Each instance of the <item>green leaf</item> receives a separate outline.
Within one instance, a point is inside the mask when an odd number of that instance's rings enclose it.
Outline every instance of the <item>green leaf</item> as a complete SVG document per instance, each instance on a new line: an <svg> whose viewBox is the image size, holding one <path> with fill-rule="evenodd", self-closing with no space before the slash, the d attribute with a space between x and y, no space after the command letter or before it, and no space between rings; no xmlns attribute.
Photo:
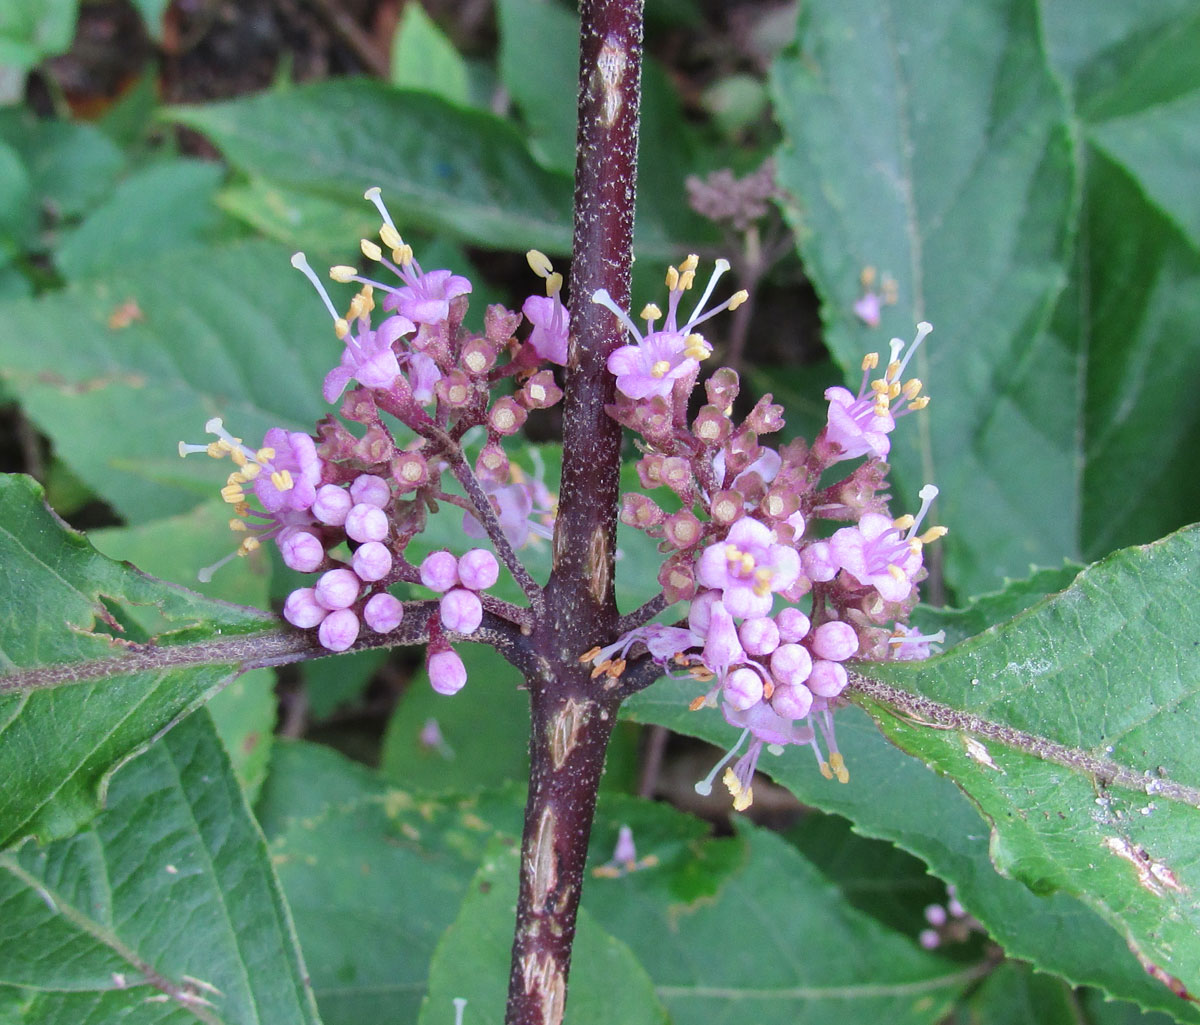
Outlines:
<svg viewBox="0 0 1200 1025"><path fill-rule="evenodd" d="M143 23L149 35L156 43L162 40L164 14L170 4L170 0L132 0L133 4L141 15Z"/></svg>
<svg viewBox="0 0 1200 1025"><path fill-rule="evenodd" d="M510 781L522 782L528 779L529 702L527 694L518 689L522 676L491 647L471 643L458 649L469 674L464 695L468 700L458 701L433 692L424 669L415 675L391 719L384 739L380 767L384 776L407 788L437 793L470 791ZM430 721L437 725L443 744L430 746L422 732Z"/></svg>
<svg viewBox="0 0 1200 1025"><path fill-rule="evenodd" d="M230 678L236 666L217 662L173 669L106 669L95 663L121 653L132 642L154 641L158 646L250 632L272 623L265 614L213 601L152 579L99 555L82 536L65 528L42 503L40 489L26 477L4 477L0 479L0 610L0 761L0 777L8 781L0 795L0 848L31 834L43 840L69 835L92 816L103 799L110 767L140 752L151 739L216 691ZM138 628L125 610L156 610L160 625L152 634ZM30 689L13 693L13 684Z"/></svg>
<svg viewBox="0 0 1200 1025"><path fill-rule="evenodd" d="M15 852L0 854L0 905L5 908L0 934L0 995L15 988L25 1003L10 1021L44 1025L71 1025L83 1021L199 1021L238 1025L316 1025L318 1018L286 905L268 859L265 842L251 816L206 712L188 718L114 776L106 810L86 832L41 848L28 844Z"/></svg>
<svg viewBox="0 0 1200 1025"><path fill-rule="evenodd" d="M579 23L577 13L551 0L500 0L496 7L499 31L499 71L501 79L528 126L533 151L545 166L573 174L576 154L576 89L572 87L577 79L579 66ZM535 48L537 59L530 59Z"/></svg>
<svg viewBox="0 0 1200 1025"><path fill-rule="evenodd" d="M18 152L26 167L37 203L58 217L75 218L85 213L112 190L125 159L117 145L95 126L85 123L37 118L24 108L0 112L0 137Z"/></svg>
<svg viewBox="0 0 1200 1025"><path fill-rule="evenodd" d="M213 202L223 174L221 166L215 163L183 159L160 162L133 173L66 238L54 256L59 269L68 279L122 271L127 265L168 255L182 247L215 238L224 218Z"/></svg>
<svg viewBox="0 0 1200 1025"><path fill-rule="evenodd" d="M992 972L966 1001L966 1019L974 1025L1081 1025L1079 1006L1071 990L1060 980L1033 972L1027 965L1007 961Z"/></svg>
<svg viewBox="0 0 1200 1025"><path fill-rule="evenodd" d="M418 1025L442 1025L453 1012L453 999L467 999L467 1019L474 1025L501 1025L504 1019L520 858L519 843L493 841L469 886L458 917L438 945L430 968L429 991L423 1002ZM598 925L586 909L581 908L577 920L570 978L569 1009L571 1025L666 1025L667 1014L655 995L654 985L628 947Z"/></svg>
<svg viewBox="0 0 1200 1025"><path fill-rule="evenodd" d="M225 248L185 248L37 299L4 303L0 310L8 329L0 335L0 367L33 421L52 439L59 457L91 488L132 524L181 513L216 495L230 467L197 455L181 461L176 448L178 440L201 441L205 421L218 414L237 436L259 440L272 425L308 431L326 410L320 391L324 375L336 361L340 348L310 284L288 265L287 254L271 244L249 244Z"/></svg>
<svg viewBox="0 0 1200 1025"><path fill-rule="evenodd" d="M936 328L913 365L934 401L929 410L900 424L891 451L899 509L915 507L917 489L932 478L942 489L937 521L952 525L946 546L946 579L965 595L994 589L1004 576L1023 577L1031 563L1054 565L1078 551L1077 444L1079 408L1078 353L1041 329L1066 280L1077 188L1067 108L1043 54L1033 0L963 0L923 6L821 0L803 7L798 47L778 60L771 74L777 114L786 139L778 154L779 181L795 199L785 206L807 271L822 299L828 346L858 384L860 359L893 334L911 339L915 322L928 319ZM896 279L899 297L876 332L857 322L852 313L866 265Z"/></svg>
<svg viewBox="0 0 1200 1025"><path fill-rule="evenodd" d="M427 92L459 106L468 106L470 98L468 71L465 62L446 35L426 13L420 4L409 4L404 7L391 49L391 83L399 88Z"/></svg>
<svg viewBox="0 0 1200 1025"><path fill-rule="evenodd" d="M78 8L78 0L0 0L0 68L23 72L40 61L42 57L62 53L69 48L73 37Z"/></svg>
<svg viewBox="0 0 1200 1025"><path fill-rule="evenodd" d="M207 135L236 167L256 179L360 205L365 188L379 186L400 228L444 229L475 245L509 250L536 247L555 253L567 253L570 243L571 179L539 168L511 126L488 113L460 108L427 94L399 90L375 81L341 79L204 107L172 108L168 116Z"/></svg>
<svg viewBox="0 0 1200 1025"><path fill-rule="evenodd" d="M0 140L0 265L8 263L24 249L33 234L35 214L32 199L32 186L23 162L13 147Z"/></svg>
<svg viewBox="0 0 1200 1025"><path fill-rule="evenodd" d="M1124 936L1143 965L1174 977L1190 990L1200 990L1197 952L1200 912L1191 896L1200 885L1200 871L1192 855L1200 838L1200 757L1193 742L1200 699L1200 647L1188 640L1200 627L1190 596L1200 560L1200 528L1190 528L1151 546L1120 552L1083 572L1068 591L1048 599L1004 625L925 663L890 663L871 666L872 676L951 708L940 729L929 729L915 719L881 716L880 724L893 741L952 777L972 798L992 825L991 854L998 868L1040 893L1063 891L1091 905ZM900 710L925 719L917 710L915 703ZM972 716L995 725L980 727Z"/></svg>
<svg viewBox="0 0 1200 1025"><path fill-rule="evenodd" d="M185 515L136 527L93 531L87 536L101 553L113 559L126 560L160 579L181 581L194 579L199 568L215 563L235 548L237 540L229 528L228 505L210 502ZM238 777L252 801L266 773L276 716L275 673L262 668L240 676L209 701L208 708ZM240 560L205 584L196 580L195 587L210 597L264 609L268 608L268 579L262 563L248 565L248 560ZM148 631L154 630L154 616L141 623ZM136 620L138 609L129 610Z"/></svg>

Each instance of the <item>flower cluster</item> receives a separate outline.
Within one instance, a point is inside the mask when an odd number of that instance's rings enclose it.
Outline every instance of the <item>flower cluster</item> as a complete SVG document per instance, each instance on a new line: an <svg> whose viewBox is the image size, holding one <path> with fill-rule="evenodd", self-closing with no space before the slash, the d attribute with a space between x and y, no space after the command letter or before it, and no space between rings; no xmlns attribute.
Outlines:
<svg viewBox="0 0 1200 1025"><path fill-rule="evenodd" d="M797 440L774 450L759 440L783 427L782 410L765 395L739 423L732 414L741 384L733 370L719 369L704 382L706 402L690 417L689 404L708 345L694 330L724 265L722 261L687 323L678 328L676 311L682 294L693 284L695 256L666 275L670 298L665 326L656 332L657 307L647 307L648 330L643 336L603 291L593 297L619 317L637 341L616 350L609 360L619 397L609 414L640 436L639 478L645 489L668 492L659 502L640 492L623 497L621 520L659 540L664 559L659 578L667 601L690 603L686 623L670 626L652 623L634 629L607 647L594 647L581 656L596 676L621 677L633 647L640 644L668 673L685 674L706 687L691 707L720 706L726 720L743 731L730 753L696 789L708 794L715 775L751 737L749 749L723 777L739 811L752 803L751 782L763 745L809 744L825 777L848 781L848 772L835 740L832 713L849 681L847 659L924 657L932 640L904 625L924 575L923 546L945 534L944 527L921 528L938 489L927 485L917 514L894 518L888 513L885 462L897 417L925 406L918 378L904 379L905 369L931 328L922 323L911 346L894 339L888 365L872 380L879 356L864 359L860 392L829 388L827 423L811 446ZM864 458L841 481L827 482L834 465ZM741 292L712 312L738 305ZM830 532L821 521L848 524Z"/></svg>
<svg viewBox="0 0 1200 1025"><path fill-rule="evenodd" d="M467 673L449 638L476 634L489 610L504 614L507 608L486 593L499 579L500 563L493 551L479 546L458 554L440 550L412 562L407 548L440 503L461 507L465 535L489 541L506 561L533 536L548 536L557 504L538 473L530 477L508 459L503 442L521 429L531 412L553 406L563 397L552 368L567 363L570 319L560 297L562 280L542 253L529 253L530 268L545 281L546 296L530 296L521 315L496 304L487 309L482 334L463 327L472 284L449 270L424 270L400 235L376 188L365 195L381 215L379 241L361 240L362 256L390 274L391 281L376 280L347 265L330 269L333 281L358 285L344 316L301 252L291 261L312 283L331 317L342 354L324 379L324 399L340 403L341 419L324 417L314 435L272 427L257 450L246 445L214 417L205 427L217 440L203 445L180 444L180 455L201 452L235 463L221 496L237 512L230 527L244 536L235 554L245 555L271 539L288 567L317 578L288 595L282 613L296 628L316 630L320 645L334 653L352 648L363 629L386 635L402 625L406 605L391 592L398 583L427 588L438 595L438 614L427 622L429 671L434 690L451 695L464 685ZM467 431L484 436L473 467L462 448ZM406 426L410 434L400 439L384 414ZM531 326L523 342L515 336L524 318ZM447 474L459 485L447 490ZM365 428L353 432L343 421Z"/></svg>

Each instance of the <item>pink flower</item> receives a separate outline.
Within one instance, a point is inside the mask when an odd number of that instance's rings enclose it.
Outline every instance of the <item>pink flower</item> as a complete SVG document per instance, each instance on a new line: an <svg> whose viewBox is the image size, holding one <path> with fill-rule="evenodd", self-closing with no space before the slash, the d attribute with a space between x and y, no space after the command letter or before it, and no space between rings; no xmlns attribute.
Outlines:
<svg viewBox="0 0 1200 1025"><path fill-rule="evenodd" d="M773 601L773 592L789 588L797 579L800 572L800 558L796 551L788 546L776 543L774 534L766 525L750 517L743 517L731 527L726 539L706 548L697 565L697 580L704 586L721 590L724 605L735 618L751 618L769 615Z"/></svg>
<svg viewBox="0 0 1200 1025"><path fill-rule="evenodd" d="M301 432L288 432L281 428L272 428L266 433L258 462L265 470L254 479L255 493L263 507L268 513L276 513L285 508L301 511L311 508L316 496L316 485L320 482L322 463L311 437ZM269 457L262 453L264 449L274 452Z"/></svg>
<svg viewBox="0 0 1200 1025"><path fill-rule="evenodd" d="M551 296L529 296L521 308L525 316L534 327L527 341L540 358L565 367L568 358L569 314L557 293Z"/></svg>
<svg viewBox="0 0 1200 1025"><path fill-rule="evenodd" d="M378 328L371 330L369 316L364 315L358 319L358 333L347 335L340 363L326 375L323 387L323 396L327 402L333 402L341 395L350 380L355 379L366 388L389 389L401 371L393 345L399 338L415 330L415 323L403 316L392 316L383 321Z"/></svg>
<svg viewBox="0 0 1200 1025"><path fill-rule="evenodd" d="M397 265L385 260L380 261L404 281L405 285L392 291L383 301L383 308L387 310L398 309L403 316L418 324L436 325L445 322L449 317L450 300L473 291L469 280L448 270L422 271L419 264L410 256L408 262Z"/></svg>
<svg viewBox="0 0 1200 1025"><path fill-rule="evenodd" d="M843 387L831 387L825 391L825 398L830 403L825 437L840 449L838 460L845 460L868 454L877 458L885 458L890 449L889 433L895 428L894 418L885 410L881 412L874 393L857 397Z"/></svg>

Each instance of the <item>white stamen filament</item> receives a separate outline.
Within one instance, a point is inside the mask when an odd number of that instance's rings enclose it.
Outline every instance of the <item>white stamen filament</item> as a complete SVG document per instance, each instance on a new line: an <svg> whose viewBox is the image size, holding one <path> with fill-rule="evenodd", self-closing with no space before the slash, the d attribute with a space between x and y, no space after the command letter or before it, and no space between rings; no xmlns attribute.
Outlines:
<svg viewBox="0 0 1200 1025"><path fill-rule="evenodd" d="M919 496L922 500L922 504L905 536L905 541L913 538L934 501L939 496L939 490L934 484L927 484L919 491Z"/></svg>
<svg viewBox="0 0 1200 1025"><path fill-rule="evenodd" d="M327 291L319 278L308 262L303 252L296 252L291 258L291 263L293 267L301 271L309 280L317 291L335 323L342 319L336 309Z"/></svg>
<svg viewBox="0 0 1200 1025"><path fill-rule="evenodd" d="M698 318L721 276L731 268L728 261L722 258L717 260L712 274L705 289L687 322L688 326L699 323Z"/></svg>
<svg viewBox="0 0 1200 1025"><path fill-rule="evenodd" d="M932 325L928 322L923 321L917 324L917 333L897 371L896 377L898 381L902 376L905 369L924 340L933 330ZM899 350L893 349L892 363L894 362Z"/></svg>
<svg viewBox="0 0 1200 1025"><path fill-rule="evenodd" d="M371 202L376 208L385 224L395 230L395 225L381 197L381 190L378 186L367 189L364 194L364 198Z"/></svg>
<svg viewBox="0 0 1200 1025"><path fill-rule="evenodd" d="M735 756L751 730L746 727L742 732L734 746L727 752L713 768L705 779L696 783L694 787L696 793L702 796L709 796L712 791L712 782L720 770Z"/></svg>
<svg viewBox="0 0 1200 1025"><path fill-rule="evenodd" d="M592 302L603 306L612 312L618 318L629 333L640 343L643 339L640 331L627 313L618 307L612 299L607 290L602 288L597 290L592 297Z"/></svg>
<svg viewBox="0 0 1200 1025"><path fill-rule="evenodd" d="M453 1003L455 1011L455 1025L463 1025L464 1010L468 1002L466 998L453 998Z"/></svg>

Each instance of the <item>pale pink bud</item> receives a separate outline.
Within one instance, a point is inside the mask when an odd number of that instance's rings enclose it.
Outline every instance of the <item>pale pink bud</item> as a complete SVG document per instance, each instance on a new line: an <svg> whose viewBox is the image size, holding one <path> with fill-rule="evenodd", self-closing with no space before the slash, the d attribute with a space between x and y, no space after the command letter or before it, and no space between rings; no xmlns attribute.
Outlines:
<svg viewBox="0 0 1200 1025"><path fill-rule="evenodd" d="M441 622L446 629L463 634L473 633L480 625L482 618L482 605L479 598L474 592L461 588L455 588L444 595L440 602Z"/></svg>
<svg viewBox="0 0 1200 1025"><path fill-rule="evenodd" d="M302 572L314 572L323 560L325 555L323 546L316 536L307 531L293 530L280 536L277 542L283 561L289 568Z"/></svg>
<svg viewBox="0 0 1200 1025"><path fill-rule="evenodd" d="M448 591L458 583L458 560L450 551L440 550L432 553L424 559L420 567L420 579L425 586L435 591L440 592Z"/></svg>
<svg viewBox="0 0 1200 1025"><path fill-rule="evenodd" d="M775 619L781 641L787 643L801 641L808 633L811 625L808 616L798 609L793 607L786 607L778 613Z"/></svg>
<svg viewBox="0 0 1200 1025"><path fill-rule="evenodd" d="M431 686L437 693L449 696L455 694L464 686L467 676L466 669L460 657L451 648L430 655L427 663Z"/></svg>
<svg viewBox="0 0 1200 1025"><path fill-rule="evenodd" d="M846 671L840 663L826 660L818 659L813 664L811 673L807 681L808 687L817 695L824 697L835 697L846 687L848 680Z"/></svg>
<svg viewBox="0 0 1200 1025"><path fill-rule="evenodd" d="M803 684L792 685L786 684L779 684L775 688L771 698L771 704L776 713L783 718L791 720L801 719L808 715L813 703L813 696L810 690Z"/></svg>
<svg viewBox="0 0 1200 1025"><path fill-rule="evenodd" d="M352 564L355 572L360 579L373 582L384 578L391 571L393 560L392 553L383 543L372 541L359 546L352 556Z"/></svg>
<svg viewBox="0 0 1200 1025"><path fill-rule="evenodd" d="M739 628L739 638L745 651L752 655L763 656L768 655L777 648L780 640L779 631L774 621L765 617L755 617L744 621Z"/></svg>
<svg viewBox="0 0 1200 1025"><path fill-rule="evenodd" d="M781 683L795 687L805 683L808 679L812 668L812 660L808 650L799 644L789 643L778 646L771 655L770 666L773 676Z"/></svg>
<svg viewBox="0 0 1200 1025"><path fill-rule="evenodd" d="M344 526L347 536L358 542L382 541L388 534L388 519L382 509L375 505L364 503L360 503L353 506L347 514Z"/></svg>
<svg viewBox="0 0 1200 1025"><path fill-rule="evenodd" d="M838 573L838 564L834 561L829 543L820 541L806 547L800 555L804 573L811 581L829 581Z"/></svg>
<svg viewBox="0 0 1200 1025"><path fill-rule="evenodd" d="M283 613L284 618L290 623L298 628L305 629L317 626L328 614L328 609L318 603L315 598L314 588L301 588L291 592L285 602Z"/></svg>
<svg viewBox="0 0 1200 1025"><path fill-rule="evenodd" d="M378 633L387 633L399 626L402 621L404 612L402 603L387 591L375 595L367 601L363 611L363 619L372 630Z"/></svg>
<svg viewBox="0 0 1200 1025"><path fill-rule="evenodd" d="M856 632L850 624L840 621L831 621L821 625L814 631L811 645L813 653L820 658L839 662L848 658L857 652L859 645L859 640Z"/></svg>
<svg viewBox="0 0 1200 1025"><path fill-rule="evenodd" d="M314 588L314 597L319 604L331 611L348 608L357 599L361 584L356 574L349 569L337 568L324 573L318 580Z"/></svg>
<svg viewBox="0 0 1200 1025"><path fill-rule="evenodd" d="M500 435L511 435L520 429L527 417L527 411L513 398L506 396L495 401L488 415L488 423L490 428Z"/></svg>
<svg viewBox="0 0 1200 1025"><path fill-rule="evenodd" d="M375 506L382 509L387 505L391 497L390 488L384 479L374 475L362 474L350 485L350 495L356 505L362 503Z"/></svg>
<svg viewBox="0 0 1200 1025"><path fill-rule="evenodd" d="M342 526L354 502L350 495L344 488L331 484L326 484L317 490L315 499L311 508L312 513L320 522L332 526Z"/></svg>
<svg viewBox="0 0 1200 1025"><path fill-rule="evenodd" d="M323 647L331 651L339 652L344 651L351 647L358 636L360 624L357 616L350 609L342 609L330 613L321 623L318 630L318 638Z"/></svg>
<svg viewBox="0 0 1200 1025"><path fill-rule="evenodd" d="M724 682L723 693L724 698L731 706L740 711L748 709L761 701L764 692L763 681L757 672L743 666L729 674Z"/></svg>
<svg viewBox="0 0 1200 1025"><path fill-rule="evenodd" d="M499 565L494 555L489 550L477 548L468 551L458 560L457 569L459 579L464 586L476 592L492 587L497 582L499 574Z"/></svg>

